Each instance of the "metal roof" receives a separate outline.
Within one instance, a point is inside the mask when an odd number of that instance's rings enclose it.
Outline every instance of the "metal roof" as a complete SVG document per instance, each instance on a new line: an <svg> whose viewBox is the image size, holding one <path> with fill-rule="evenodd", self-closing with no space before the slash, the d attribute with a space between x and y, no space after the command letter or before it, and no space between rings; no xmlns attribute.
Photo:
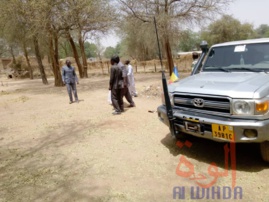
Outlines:
<svg viewBox="0 0 269 202"><path fill-rule="evenodd" d="M234 41L222 43L216 44L211 47L214 47L224 46L237 45L251 44L256 43L269 43L269 38L261 38L257 39L251 39L238 41Z"/></svg>

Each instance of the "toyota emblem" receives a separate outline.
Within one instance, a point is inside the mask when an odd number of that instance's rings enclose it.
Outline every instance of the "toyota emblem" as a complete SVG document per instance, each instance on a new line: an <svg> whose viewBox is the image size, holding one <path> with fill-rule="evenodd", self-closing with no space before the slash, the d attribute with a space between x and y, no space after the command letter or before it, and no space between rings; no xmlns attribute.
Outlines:
<svg viewBox="0 0 269 202"><path fill-rule="evenodd" d="M204 100L200 98L194 98L192 101L192 102L195 107L199 107L200 108L204 107Z"/></svg>

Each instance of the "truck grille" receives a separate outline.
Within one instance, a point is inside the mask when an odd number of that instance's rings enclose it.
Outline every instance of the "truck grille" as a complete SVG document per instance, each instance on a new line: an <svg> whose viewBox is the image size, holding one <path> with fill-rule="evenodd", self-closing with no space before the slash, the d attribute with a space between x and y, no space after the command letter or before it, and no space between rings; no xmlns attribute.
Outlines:
<svg viewBox="0 0 269 202"><path fill-rule="evenodd" d="M218 97L212 96L196 95L178 94L174 94L174 106L180 109L187 110L195 112L199 112L209 114L217 114L226 116L224 115L230 115L230 99L226 97Z"/></svg>

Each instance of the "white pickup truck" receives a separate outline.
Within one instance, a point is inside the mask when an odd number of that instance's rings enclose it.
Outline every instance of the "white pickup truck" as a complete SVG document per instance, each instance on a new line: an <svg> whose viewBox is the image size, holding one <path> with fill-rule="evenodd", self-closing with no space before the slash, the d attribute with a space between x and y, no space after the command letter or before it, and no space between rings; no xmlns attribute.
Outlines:
<svg viewBox="0 0 269 202"><path fill-rule="evenodd" d="M219 141L241 143L259 143L262 157L265 161L269 162L269 37L262 39L256 39L223 43L214 45L208 50L206 43L201 45L203 52L193 71L191 76L169 85L168 90L172 115L168 116L167 104L164 100L162 105L158 107L158 116L160 120L170 127L171 134L177 138L181 138L186 135L192 135L197 137L210 139L215 141Z"/></svg>

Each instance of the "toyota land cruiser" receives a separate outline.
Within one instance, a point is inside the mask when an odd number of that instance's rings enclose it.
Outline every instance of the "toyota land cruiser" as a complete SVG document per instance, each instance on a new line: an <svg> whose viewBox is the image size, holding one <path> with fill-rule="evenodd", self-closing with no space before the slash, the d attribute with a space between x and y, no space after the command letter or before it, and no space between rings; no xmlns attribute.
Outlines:
<svg viewBox="0 0 269 202"><path fill-rule="evenodd" d="M169 85L167 95L171 99L169 104L173 113L169 118L168 114L167 104L163 98L163 104L158 107L158 116L161 121L170 127L171 134L177 138L181 138L186 134L218 141L241 143L259 143L262 157L265 161L269 162L269 37L262 39L256 39L223 43L214 45L209 50L204 42L200 45L203 51L191 75L191 76Z"/></svg>

